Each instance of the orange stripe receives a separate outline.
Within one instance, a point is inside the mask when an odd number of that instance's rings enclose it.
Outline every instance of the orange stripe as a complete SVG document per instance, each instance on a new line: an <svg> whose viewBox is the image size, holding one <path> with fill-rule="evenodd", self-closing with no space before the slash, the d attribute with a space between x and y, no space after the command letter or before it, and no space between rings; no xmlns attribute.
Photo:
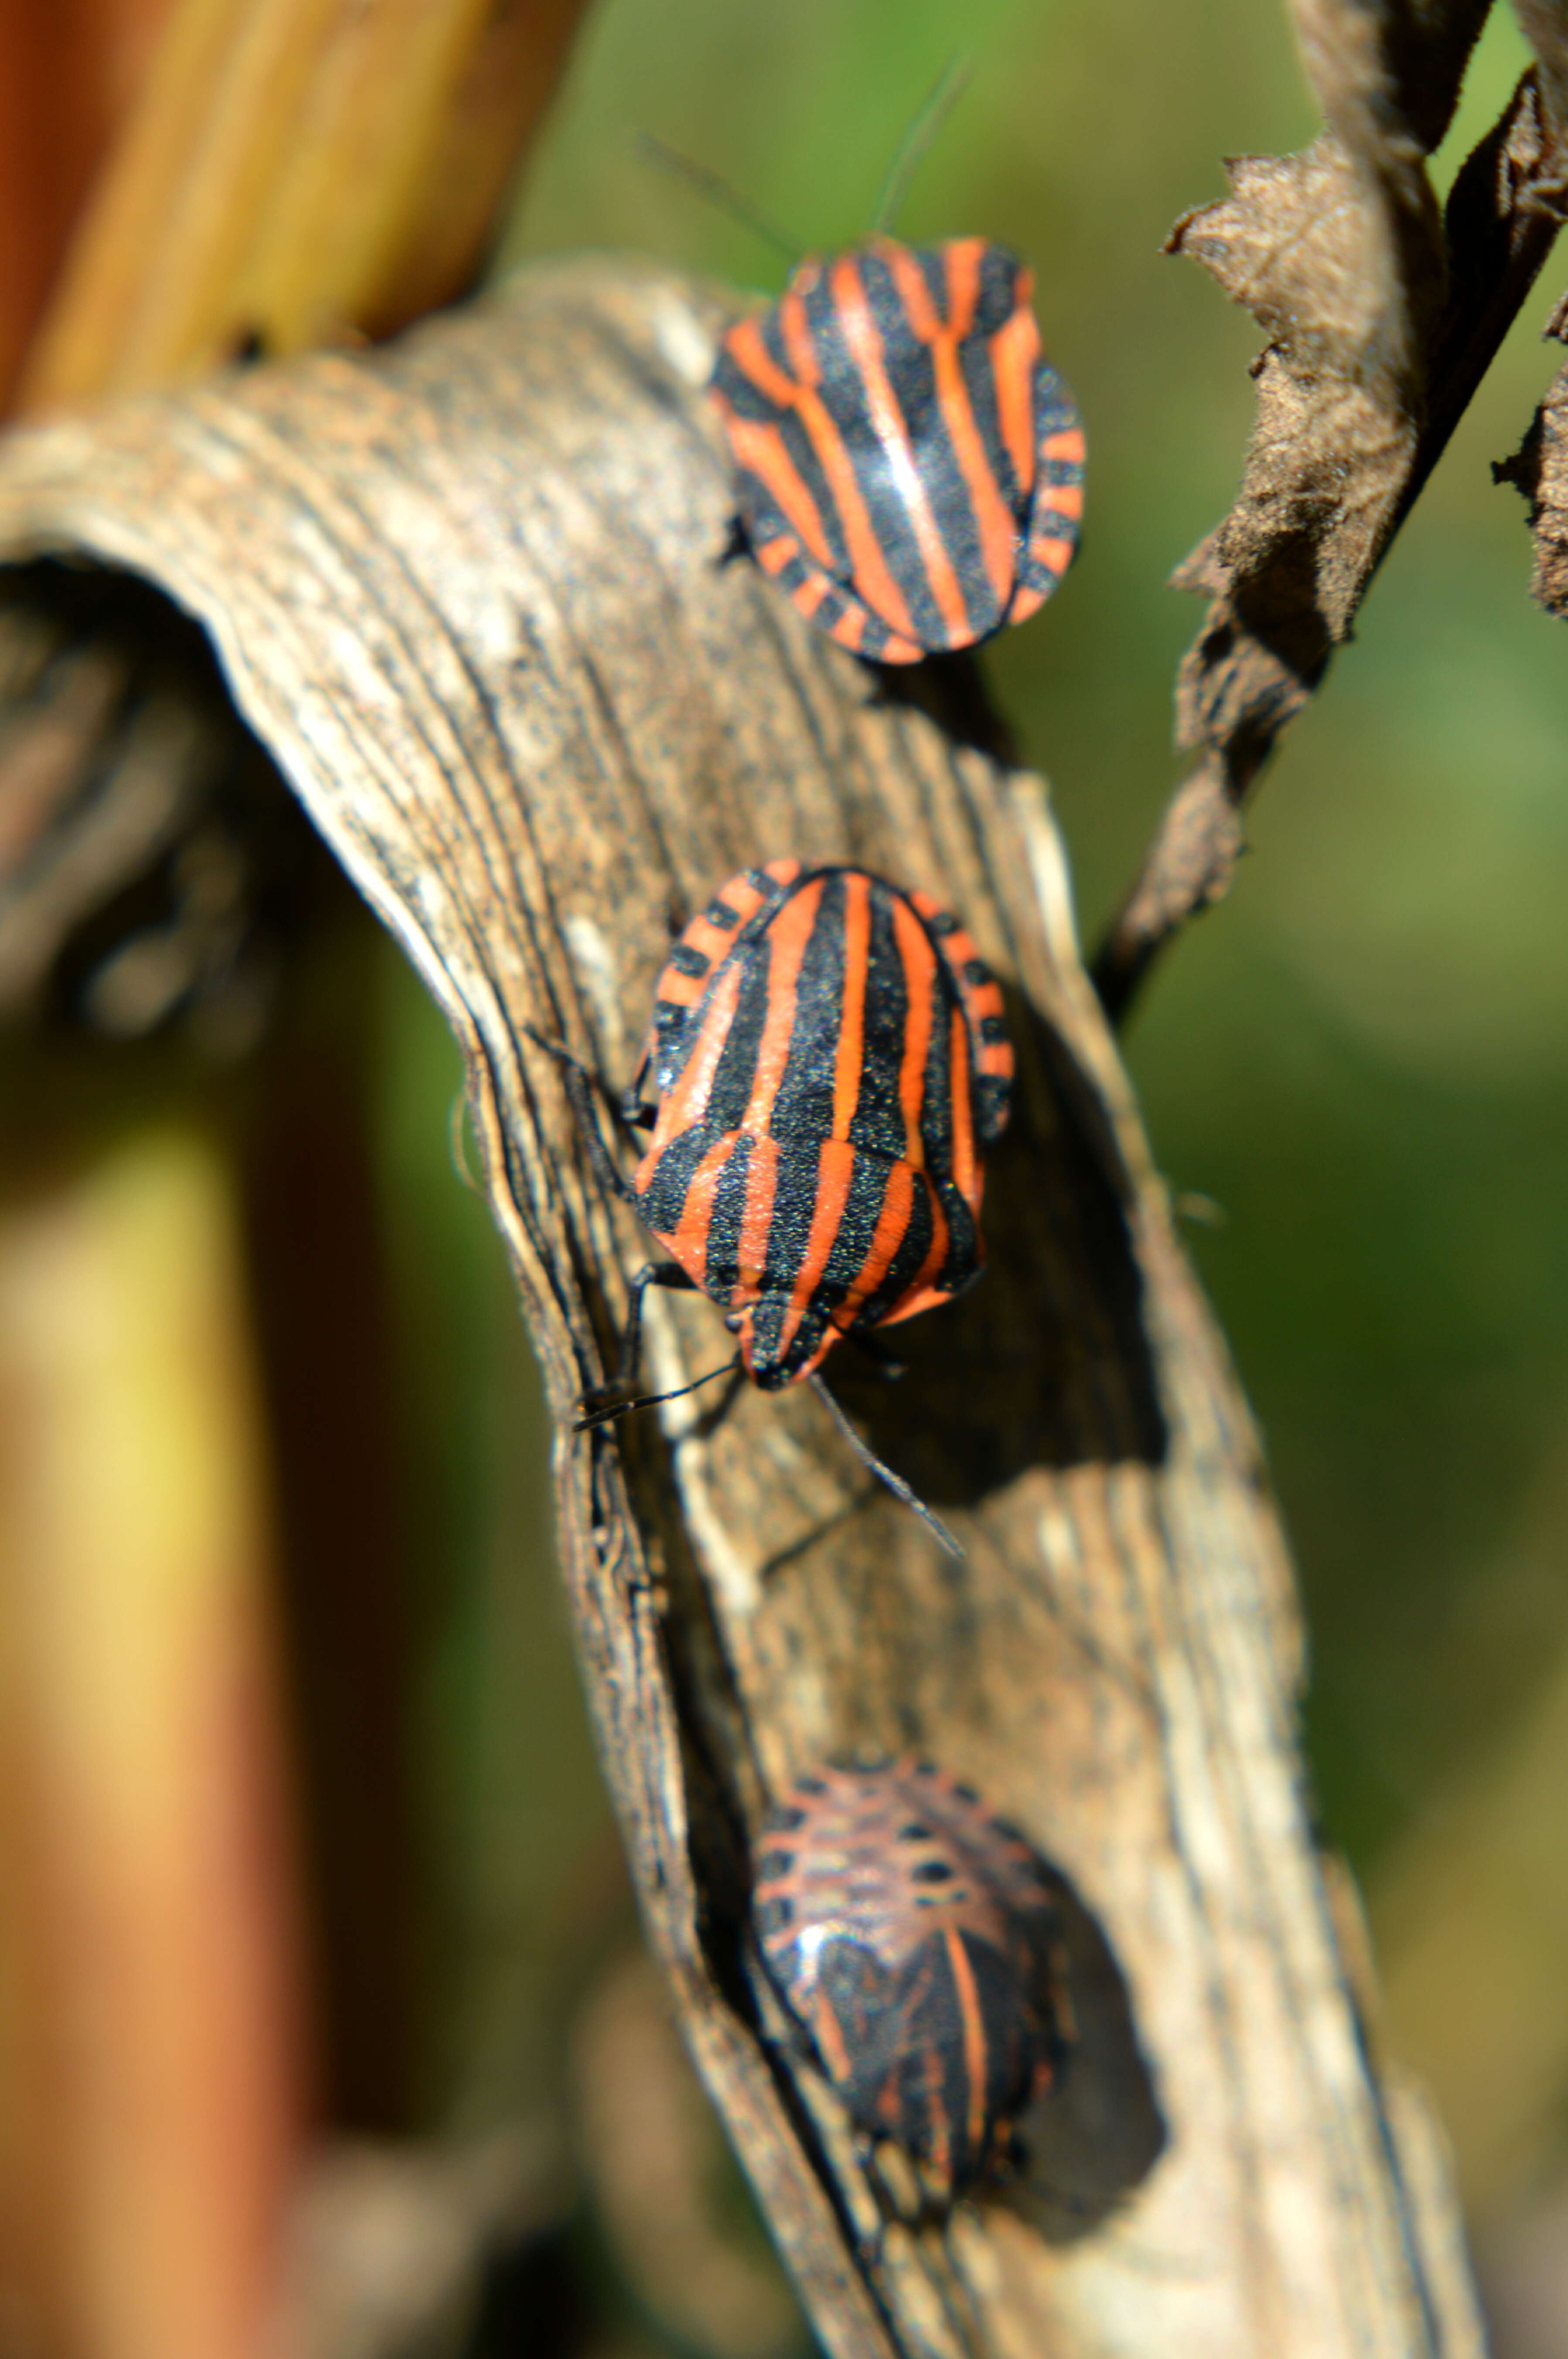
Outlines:
<svg viewBox="0 0 1568 2359"><path fill-rule="evenodd" d="M723 1051L735 1012L741 981L741 964L736 962L719 981L704 1024L686 1065L672 1089L660 1101L655 1125L639 1177L670 1141L702 1121L718 1063Z"/></svg>
<svg viewBox="0 0 1568 2359"><path fill-rule="evenodd" d="M906 428L883 365L882 345L855 255L841 255L829 273L835 309L849 352L860 372L871 421L922 559L935 603L949 632L961 637L970 631L968 610L953 564L943 541L914 462ZM886 258L902 255L904 250L889 245ZM907 615L896 626L914 635Z"/></svg>
<svg viewBox="0 0 1568 2359"><path fill-rule="evenodd" d="M1029 550L1031 558L1044 566L1054 576L1065 574L1075 553L1075 545L1069 540L1053 536L1030 538Z"/></svg>
<svg viewBox="0 0 1568 2359"><path fill-rule="evenodd" d="M828 627L830 634L837 642L855 653L859 653L864 644L867 620L865 610L851 599ZM924 651L913 647L913 644L895 637L882 652L881 660L918 659ZM907 659L895 655L893 650L906 646L912 647L912 656Z"/></svg>
<svg viewBox="0 0 1568 2359"><path fill-rule="evenodd" d="M967 2125L970 2152L978 2159L982 2152L986 2125L986 2042L984 2027L972 1968L957 1929L948 1927L945 1938L962 2017L965 2066L968 2082Z"/></svg>
<svg viewBox="0 0 1568 2359"><path fill-rule="evenodd" d="M1075 521L1080 519L1083 512L1084 496L1082 484L1043 484L1041 494L1042 506Z"/></svg>
<svg viewBox="0 0 1568 2359"><path fill-rule="evenodd" d="M712 1216L715 1190L719 1173L735 1145L733 1135L725 1135L714 1142L698 1164L690 1181L677 1228L665 1239L671 1255L705 1291L707 1242Z"/></svg>
<svg viewBox="0 0 1568 2359"><path fill-rule="evenodd" d="M959 1192L975 1211L979 1208L981 1180L976 1156L972 1125L968 1028L961 1009L955 1008L950 1018L950 1062L949 1080L951 1101L953 1179Z"/></svg>
<svg viewBox="0 0 1568 2359"><path fill-rule="evenodd" d="M1034 371L1040 356L1039 328L1029 307L1030 283L1027 273L1019 280L1019 307L989 341L989 350L1000 431L1022 497L1026 497L1034 482L1037 461L1033 412Z"/></svg>
<svg viewBox="0 0 1568 2359"><path fill-rule="evenodd" d="M835 561L821 516L808 488L789 456L780 429L765 423L731 418L729 422L730 438L736 460L762 482L805 547L818 564L830 571Z"/></svg>
<svg viewBox="0 0 1568 2359"><path fill-rule="evenodd" d="M870 878L861 872L846 875L843 951L843 982L834 1077L834 1099L830 1136L847 1141L859 1096L862 1074L864 1008L871 931Z"/></svg>
<svg viewBox="0 0 1568 2359"><path fill-rule="evenodd" d="M781 1357L786 1353L819 1283L843 1217L858 1157L856 1151L843 1141L828 1138L820 1145L812 1218L803 1256L791 1289L789 1308L781 1325L778 1351Z"/></svg>
<svg viewBox="0 0 1568 2359"><path fill-rule="evenodd" d="M777 1181L778 1145L770 1136L754 1136L752 1142L737 1256L739 1282L731 1296L732 1307L755 1298L766 1266L767 1247Z"/></svg>
<svg viewBox="0 0 1568 2359"><path fill-rule="evenodd" d="M767 1006L751 1095L738 1127L756 1136L766 1133L784 1070L795 1027L798 978L804 952L820 905L824 883L818 878L785 901L764 932L768 956Z"/></svg>
<svg viewBox="0 0 1568 2359"><path fill-rule="evenodd" d="M1043 440L1040 448L1040 458L1048 461L1063 461L1078 467L1083 467L1087 453L1085 435L1081 426L1075 425L1057 429Z"/></svg>
<svg viewBox="0 0 1568 2359"><path fill-rule="evenodd" d="M892 575L872 526L849 454L834 419L814 389L820 374L803 305L792 288L780 304L780 321L790 360L799 383L785 381L788 402L795 408L827 478L844 536L852 577L869 604L900 632L914 637L914 626L903 596Z"/></svg>
<svg viewBox="0 0 1568 2359"><path fill-rule="evenodd" d="M776 575L803 555L800 543L792 533L781 533L766 540L752 544L753 554L765 571Z"/></svg>
<svg viewBox="0 0 1568 2359"><path fill-rule="evenodd" d="M736 914L736 933L762 904L763 894L752 883L746 872L740 872L729 879L712 897L723 903Z"/></svg>
<svg viewBox="0 0 1568 2359"><path fill-rule="evenodd" d="M931 1200L933 1214L933 1241L925 1259L906 1290L879 1321L881 1325L895 1323L950 1299L950 1293L929 1283L946 1258L950 1242L950 1232L939 1201L933 1193Z"/></svg>
<svg viewBox="0 0 1568 2359"><path fill-rule="evenodd" d="M852 2067L844 2042L841 2027L825 1995L818 1992L813 2008L813 2026L816 2045L832 2080L841 2085L850 2079Z"/></svg>
<svg viewBox="0 0 1568 2359"><path fill-rule="evenodd" d="M911 1226L916 1176L906 1162L891 1166L883 1203L865 1258L840 1308L833 1314L833 1324L845 1333L854 1324L857 1309L875 1292L903 1245Z"/></svg>
<svg viewBox="0 0 1568 2359"><path fill-rule="evenodd" d="M938 405L973 507L986 571L998 603L1005 602L1013 577L1017 527L1013 512L1001 495L976 420L958 355L958 344L970 333L979 296L983 241L971 239L953 241L944 250L950 316L945 325L936 318L923 275L909 250L900 247L892 259L894 277L910 314L932 350Z"/></svg>
<svg viewBox="0 0 1568 2359"><path fill-rule="evenodd" d="M899 1084L899 1103L904 1119L906 1159L914 1169L925 1169L925 1157L921 1121L924 1106L926 1061L932 1031L935 955L929 936L901 897L892 902L894 936L903 972L907 1006Z"/></svg>
<svg viewBox="0 0 1568 2359"><path fill-rule="evenodd" d="M684 929L679 940L686 946L697 951L711 962L722 956L730 947L731 936L728 929L715 925L700 913L690 920Z"/></svg>

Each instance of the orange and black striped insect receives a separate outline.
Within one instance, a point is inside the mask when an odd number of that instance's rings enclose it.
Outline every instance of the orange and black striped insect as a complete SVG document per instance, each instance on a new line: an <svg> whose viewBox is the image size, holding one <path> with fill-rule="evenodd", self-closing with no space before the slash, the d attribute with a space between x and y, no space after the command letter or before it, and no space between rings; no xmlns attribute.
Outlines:
<svg viewBox="0 0 1568 2359"><path fill-rule="evenodd" d="M733 877L682 934L659 981L648 1040L621 1112L653 1135L629 1184L604 1148L583 1071L557 1048L588 1141L604 1180L631 1204L671 1256L637 1273L617 1379L584 1403L584 1425L632 1408L643 1292L653 1283L698 1288L722 1305L746 1375L766 1391L812 1378L833 1346L950 1299L978 1277L984 1259L978 1227L985 1152L1006 1125L1013 1066L999 989L957 922L924 892L908 892L860 869L781 859ZM874 1470L957 1550L949 1534L892 1472L871 1457L824 1389L823 1397Z"/></svg>
<svg viewBox="0 0 1568 2359"><path fill-rule="evenodd" d="M929 653L965 647L1033 613L1059 584L1076 550L1082 511L1085 436L1072 396L1042 353L1028 269L1005 248L975 236L914 248L879 234L835 257L807 256L773 307L741 320L724 335L711 383L736 468L740 522L746 545L807 616L852 651L887 664L913 663Z"/></svg>
<svg viewBox="0 0 1568 2359"><path fill-rule="evenodd" d="M771 1975L857 2125L869 2136L891 2138L920 2163L941 2200L1011 2163L1017 2117L1047 2093L1066 2054L1068 2020L1056 1909L1041 1864L1018 1832L990 1811L973 1789L929 1764L905 1759L872 1767L827 1767L799 1779L764 1821L754 1860L752 1921Z"/></svg>

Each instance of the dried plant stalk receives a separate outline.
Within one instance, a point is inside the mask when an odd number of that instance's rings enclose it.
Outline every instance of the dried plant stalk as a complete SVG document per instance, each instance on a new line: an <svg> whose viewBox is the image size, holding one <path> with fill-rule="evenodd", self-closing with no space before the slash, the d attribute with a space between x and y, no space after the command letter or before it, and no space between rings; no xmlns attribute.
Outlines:
<svg viewBox="0 0 1568 2359"><path fill-rule="evenodd" d="M1479 2351L1443 2167L1419 2108L1379 2086L1327 1875L1303 1803L1295 1719L1301 1649L1290 1580L1249 1419L1182 1253L1072 934L1064 869L1041 788L953 738L807 626L749 565L724 564L730 492L702 395L719 320L712 301L651 268L578 263L532 274L503 299L375 356L319 358L18 438L0 460L0 549L85 555L157 581L212 634L240 710L445 1008L467 1056L471 1118L557 1416L559 1544L600 1742L647 1923L689 2043L835 2359L1056 2353L1286 2359ZM907 1328L911 1373L894 1392L838 1379L873 1441L960 1529L968 1555L957 1569L852 1461L817 1400L747 1392L718 1420L697 1401L573 1440L572 1404L605 1370L643 1238L593 1181L553 1066L524 1032L563 1035L610 1078L628 1073L672 923L734 868L784 852L862 862L952 900L1011 991L1022 1086L986 1208L990 1272L965 1301ZM887 2218L825 2082L762 2038L742 1963L746 1832L784 1779L827 1754L915 1745L977 1780L1068 1878L1077 2049L1062 2099L1036 2123L1030 2176L941 2220ZM712 1364L720 1332L708 1304L650 1303L651 1375L674 1384Z"/></svg>
<svg viewBox="0 0 1568 2359"><path fill-rule="evenodd" d="M251 347L278 353L399 326L463 290L524 147L555 87L582 0L176 0L144 92L96 191L26 371L21 407L32 411L192 376Z"/></svg>

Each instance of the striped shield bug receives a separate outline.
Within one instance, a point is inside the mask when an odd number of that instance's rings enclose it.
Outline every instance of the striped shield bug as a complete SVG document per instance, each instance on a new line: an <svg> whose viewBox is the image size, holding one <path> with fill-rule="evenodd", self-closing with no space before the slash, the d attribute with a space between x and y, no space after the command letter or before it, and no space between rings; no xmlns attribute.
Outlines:
<svg viewBox="0 0 1568 2359"><path fill-rule="evenodd" d="M1011 2164L1016 2118L1047 2092L1065 2058L1068 2017L1057 1915L1041 1864L1018 1832L990 1811L972 1788L927 1763L903 1759L873 1767L827 1767L799 1778L767 1816L754 1850L752 1921L768 1972L860 2130L892 2141L915 2158L941 2200Z"/></svg>
<svg viewBox="0 0 1568 2359"><path fill-rule="evenodd" d="M1042 353L1028 269L1003 247L974 236L917 248L879 234L835 257L807 256L773 306L739 321L723 337L711 384L736 470L740 525L746 545L807 617L857 654L894 665L967 647L1035 612L1062 580L1076 549L1082 510L1085 435L1071 394Z"/></svg>
<svg viewBox="0 0 1568 2359"><path fill-rule="evenodd" d="M780 859L734 876L682 933L659 980L645 1049L620 1109L628 1124L652 1132L632 1180L622 1179L601 1137L585 1071L553 1043L600 1178L629 1202L670 1256L637 1273L616 1379L583 1402L582 1426L633 1408L643 1296L650 1284L697 1288L722 1305L746 1375L770 1392L810 1378L860 1453L957 1551L945 1527L852 1432L816 1373L831 1348L951 1299L977 1277L984 1260L978 1228L985 1152L1005 1127L1013 1068L999 989L957 922L924 892L908 892L860 869Z"/></svg>

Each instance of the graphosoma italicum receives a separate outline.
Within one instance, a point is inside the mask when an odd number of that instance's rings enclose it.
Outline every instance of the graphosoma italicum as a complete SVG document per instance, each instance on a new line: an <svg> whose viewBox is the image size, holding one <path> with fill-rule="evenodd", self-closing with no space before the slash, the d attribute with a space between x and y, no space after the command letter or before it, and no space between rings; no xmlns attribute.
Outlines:
<svg viewBox="0 0 1568 2359"><path fill-rule="evenodd" d="M584 1403L589 1423L624 1408L637 1364L642 1298L650 1284L697 1288L722 1305L746 1375L768 1391L810 1378L840 1339L894 1323L954 1297L979 1274L983 1155L1006 1124L1014 1066L999 990L965 930L925 892L905 890L857 867L783 859L733 876L682 933L658 982L650 1034L622 1112L653 1134L630 1184L621 1178L603 1146L581 1071L557 1047L600 1173L630 1203L672 1257L637 1273L617 1377ZM957 1551L950 1533L850 1432L869 1464Z"/></svg>
<svg viewBox="0 0 1568 2359"><path fill-rule="evenodd" d="M771 1973L860 2129L893 2141L922 2164L939 2194L950 2195L1010 2162L1015 2119L1049 2089L1066 2052L1056 1915L1039 1862L1021 1835L989 1810L972 1788L928 1763L904 1759L872 1767L825 1767L799 1778L765 1820L754 1856L753 1921Z"/></svg>
<svg viewBox="0 0 1568 2359"><path fill-rule="evenodd" d="M1032 614L1060 583L1076 551L1082 512L1085 436L1072 395L1042 353L1029 269L1003 247L975 236L919 248L877 235L835 257L809 256L796 267L778 302L737 322L723 337L711 384L735 466L740 521L751 550L806 615L852 651L886 663L914 663L928 653L964 647Z"/></svg>
<svg viewBox="0 0 1568 2359"><path fill-rule="evenodd" d="M655 1094L652 1137L631 1186L637 1211L692 1283L725 1306L749 1375L764 1389L777 1389L808 1375L843 1335L899 1321L953 1296L978 1277L983 1258L976 1221L983 1187L982 1152L1004 1128L1013 1071L1000 992L961 928L927 893L907 892L862 870L781 860L733 877L682 934L657 984L651 1036L633 1093L648 1075Z"/></svg>

